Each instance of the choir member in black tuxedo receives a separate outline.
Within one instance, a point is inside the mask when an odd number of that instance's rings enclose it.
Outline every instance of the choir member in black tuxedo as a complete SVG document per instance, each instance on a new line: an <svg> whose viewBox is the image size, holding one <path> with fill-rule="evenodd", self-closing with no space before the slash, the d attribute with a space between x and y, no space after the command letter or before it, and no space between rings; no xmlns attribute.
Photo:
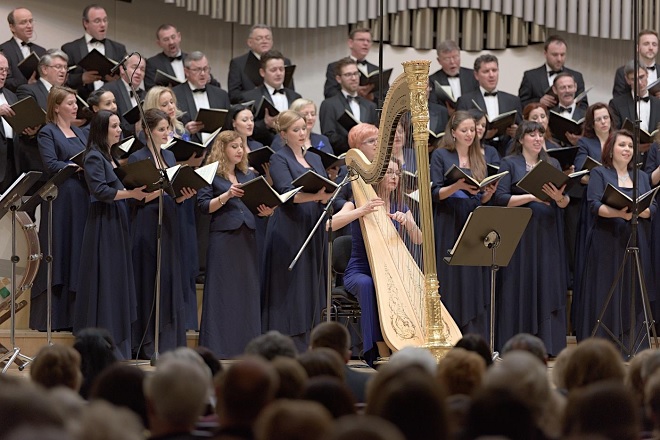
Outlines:
<svg viewBox="0 0 660 440"><path fill-rule="evenodd" d="M12 116L16 113L9 107L17 101L16 95L7 88L4 87L10 68L6 58L0 51L0 193L3 193L15 180L19 176L16 170L15 155L15 145L18 146L18 135L8 123L5 119L6 116Z"/></svg>
<svg viewBox="0 0 660 440"><path fill-rule="evenodd" d="M254 173L248 169L247 154L242 145L242 138L237 132L229 130L221 133L216 139L208 160L220 164L211 186L201 189L198 195L198 203L202 212L211 215L210 236L207 257L207 274L205 279L200 333L200 345L207 347L220 359L228 359L242 354L248 342L261 334L261 306L259 274L259 263L256 240L255 217L240 200L244 193L240 185L254 178ZM262 204L259 208L259 216L271 216L274 210Z"/></svg>
<svg viewBox="0 0 660 440"><path fill-rule="evenodd" d="M126 47L122 44L106 38L108 26L108 17L104 8L95 4L87 6L83 11L82 23L85 30L83 37L64 44L61 49L69 56L69 67L77 65L89 52L95 49L108 58L118 62L127 54ZM99 88L106 82L117 80L116 76L107 76L103 78L95 71L83 71L82 67L77 67L69 73L67 85L75 89L82 98L86 99L91 91Z"/></svg>
<svg viewBox="0 0 660 440"><path fill-rule="evenodd" d="M286 60L280 52L272 50L265 53L261 56L259 73L263 79L263 84L249 91L243 93L242 102L253 101L258 106L262 99L266 99L280 112L287 110L292 102L302 96L291 89L283 87ZM275 117L272 117L264 108L263 115L255 115L255 125L253 137L257 140L265 145L270 145L277 132L275 125Z"/></svg>
<svg viewBox="0 0 660 440"><path fill-rule="evenodd" d="M658 79L658 71L660 65L656 63L656 59L658 52L658 33L654 30L646 29L639 32L638 37L637 53L641 64L647 68L648 78L648 83L650 84ZM615 76L612 94L614 98L631 93L631 87L627 80L624 71L626 66L622 66L617 69ZM654 96L660 98L660 93Z"/></svg>
<svg viewBox="0 0 660 440"><path fill-rule="evenodd" d="M51 49L41 58L38 67L39 74L40 78L35 84L24 84L20 86L17 91L17 96L19 100L30 96L34 98L40 107L46 111L48 103L48 96L50 91L53 86L59 86L63 85L66 78L68 56L63 52L56 49ZM20 134L19 141L19 146L16 150L17 158L17 171L20 173L31 170L44 171L44 165L38 150L37 140L36 135L38 127L33 127L25 133ZM46 176L42 176L41 183L47 180Z"/></svg>
<svg viewBox="0 0 660 440"><path fill-rule="evenodd" d="M590 337L625 254L630 238L632 213L625 210L617 210L601 202L606 186L610 184L630 196L632 191L633 142L632 133L623 130L612 133L603 150L602 161L603 165L592 169L587 190L587 204L588 212L584 254L578 257L584 260L584 271L581 285L574 295L575 300L576 319L574 324L578 341ZM630 295L637 295L636 320L638 325L644 321L643 309L639 303L639 290L633 293L629 291L631 276L637 276L631 272L632 265L628 264L614 291L613 295L602 321L623 344L627 347L630 324ZM657 210L656 201L650 207L639 213L637 246L650 301L654 303L656 291L652 283L651 252L651 218ZM638 176L638 190L641 195L650 189L649 176L640 170ZM602 326L595 336L608 337Z"/></svg>
<svg viewBox="0 0 660 440"><path fill-rule="evenodd" d="M535 335L542 339L550 355L557 355L566 345L566 311L567 269L562 210L569 203L569 197L563 194L565 187L557 188L549 182L542 189L550 198L550 202L543 202L515 185L541 159L560 169L559 163L544 151L544 128L538 123L525 120L517 130L513 154L502 159L499 172L509 171L500 181L493 199L493 204L512 207L519 206L532 208L532 216L525 230L508 266L501 269L501 288L497 298L496 346L500 347L515 334L523 332Z"/></svg>
<svg viewBox="0 0 660 440"><path fill-rule="evenodd" d="M155 85L155 80L157 69L176 78L183 83L186 79L184 71L183 59L187 54L181 50L181 33L172 24L162 24L157 30L156 35L157 37L156 42L163 51L147 59L145 78L145 87L148 90Z"/></svg>
<svg viewBox="0 0 660 440"><path fill-rule="evenodd" d="M305 149L313 148L321 150L334 155L334 151L328 138L322 134L312 132L317 119L317 109L316 105L313 101L303 98L299 98L292 103L290 107L291 110L299 112L305 117L307 124L307 137L305 145ZM275 151L277 151L283 147L284 143L283 139L276 135L270 147Z"/></svg>
<svg viewBox="0 0 660 440"><path fill-rule="evenodd" d="M315 193L299 193L286 203L278 207L269 221L265 244L262 278L262 331L277 330L286 335L293 337L299 350L304 351L309 345L309 333L318 319L325 300L326 271L325 228L318 229L294 268L289 272L288 267L322 213L323 206L332 195L322 189ZM281 193L294 189L292 181L310 169L322 176L327 177L320 157L316 155L305 155L303 149L306 136L306 121L300 113L284 110L276 120L286 146L272 156L270 170L275 190Z"/></svg>
<svg viewBox="0 0 660 440"><path fill-rule="evenodd" d="M437 50L437 60L442 68L429 76L429 81L432 89L430 101L444 106L448 109L454 110L452 101L446 102L440 99L440 95L435 90L435 81L442 85L451 87L453 96L457 100L462 94L478 89L479 85L472 69L461 67L460 48L457 43L451 40L445 40L438 45Z"/></svg>
<svg viewBox="0 0 660 440"><path fill-rule="evenodd" d="M137 297L138 313L137 320L133 327L133 349L138 356L150 357L154 351L155 321L153 304L155 292L155 281L157 264L156 255L158 228L158 190L146 196L143 203L138 203L131 225L132 231L132 249ZM161 277L161 305L159 350L164 351L185 345L186 320L184 298L184 285L182 280L180 243L177 237L180 228L175 203L180 203L192 197L196 192L185 188L182 196L175 200L167 194L162 195L163 211ZM128 162L132 163L147 159L152 161L158 168L162 163L166 168L175 165L174 153L156 147L168 142L171 128L168 115L159 109L149 109L145 111L146 126L152 131L154 145L149 140L146 146L129 156ZM156 155L160 155L160 161L156 161Z"/></svg>
<svg viewBox="0 0 660 440"><path fill-rule="evenodd" d="M552 88L553 92L558 98L558 105L550 109L564 116L575 121L580 121L586 115L586 107L575 101L577 90L577 84L571 74L566 71L556 75ZM570 145L562 145L565 147L576 146L580 135L565 132L565 136L569 139Z"/></svg>
<svg viewBox="0 0 660 440"><path fill-rule="evenodd" d="M53 258L52 289L52 329L66 329L72 327L73 306L78 288L78 281L80 254L85 223L89 207L89 195L82 170L79 170L58 187L58 194L53 204L52 254ZM48 178L73 162L69 159L84 150L87 140L82 130L72 124L76 118L77 102L74 90L59 86L54 86L49 93L46 118L48 123L38 132L38 147ZM47 265L42 263L39 268L31 293L30 327L34 329L45 330L47 318L46 309ZM48 222L48 204L44 202L41 205L41 215L39 231L40 248L47 252Z"/></svg>
<svg viewBox="0 0 660 440"><path fill-rule="evenodd" d="M632 121L636 121L636 105L639 104L639 110L640 128L650 132L654 130L660 121L660 99L649 95L647 88L648 82L648 75L647 70L640 62L638 73L637 95L641 99L637 104L633 98L632 90L628 93L614 98L609 102L609 106L618 123L618 128L621 128L626 119ZM632 87L635 75L634 59L625 64L624 71L627 83Z"/></svg>
<svg viewBox="0 0 660 440"><path fill-rule="evenodd" d="M4 86L14 93L21 84L34 84L37 80L37 76L36 72L29 78L25 77L18 67L19 63L33 52L40 57L46 53L46 49L30 41L33 37L34 29L34 22L32 14L28 9L19 7L11 11L7 18L10 30L13 36L7 41L0 45L0 51L3 52L9 63L10 71Z"/></svg>
<svg viewBox="0 0 660 440"><path fill-rule="evenodd" d="M194 51L187 56L184 62L184 67L186 82L173 88L173 92L176 96L178 105L183 113L181 119L192 136L191 140L202 143L210 133L202 133L203 123L195 121L199 110L203 108L224 109L228 110L230 106L229 96L223 89L209 83L211 69L207 58L202 52Z"/></svg>
<svg viewBox="0 0 660 440"><path fill-rule="evenodd" d="M349 149L347 138L349 132L336 120L346 111L350 112L357 120L375 125L379 122L375 104L371 101L358 96L359 80L359 70L355 61L348 57L340 60L335 64L335 79L340 85L342 92L322 101L320 108L320 120L321 132L329 139L335 154L342 154Z"/></svg>
<svg viewBox="0 0 660 440"><path fill-rule="evenodd" d="M131 248L131 240L129 224L129 209L126 199L141 200L148 195L141 187L127 191L113 170L120 165L109 148L122 138L119 116L107 110L99 110L91 120L84 162L84 173L91 200L83 237L77 295L74 310L73 330L75 334L88 327L105 328L113 338L119 355L124 359L131 358L131 325L137 318L137 306Z"/></svg>
<svg viewBox="0 0 660 440"><path fill-rule="evenodd" d="M546 61L542 66L524 72L522 81L519 90L519 97L523 107L532 102L540 102L548 108L552 108L558 104L556 97L546 91L552 86L556 76L560 73L565 72L570 73L577 83L577 94L582 93L585 89L584 79L581 73L565 67L565 63L567 48L567 44L565 40L557 35L553 35L547 38L544 47L544 54ZM588 107L588 101L586 97L577 104L585 109Z"/></svg>
<svg viewBox="0 0 660 440"><path fill-rule="evenodd" d="M479 83L479 89L463 94L457 103L456 110L468 110L475 108L475 104L488 115L491 120L501 114L513 110L517 111L515 124L508 127L506 135L496 138L494 130L486 131L485 139L492 145L497 148L500 153L504 152L510 138L514 136L521 119L522 109L520 100L517 96L497 90L499 78L498 58L490 54L485 54L478 57L474 63L474 71L475 77Z"/></svg>
<svg viewBox="0 0 660 440"><path fill-rule="evenodd" d="M250 29L248 36L247 43L249 50L246 54L234 58L230 61L228 77L228 91L230 98L232 104L248 101L250 99L244 99L244 94L265 83L259 69L262 68L260 61L262 56L273 49L273 39L272 30L269 25L261 24L255 24ZM291 61L287 58L282 57L285 65L291 65ZM296 90L292 81L291 89Z"/></svg>
<svg viewBox="0 0 660 440"><path fill-rule="evenodd" d="M349 58L353 59L357 64L360 72L371 73L379 70L378 66L367 61L366 58L370 51L372 44L372 36L370 28L355 28L350 31L348 41L348 45L350 52ZM324 98L327 99L341 93L341 84L336 78L336 62L328 64L326 72L326 80L324 86ZM378 85L358 86L358 96L374 102L377 106L379 93ZM382 93L383 100L389 88L389 84L385 84L385 88Z"/></svg>
<svg viewBox="0 0 660 440"><path fill-rule="evenodd" d="M135 107L144 98L145 90L141 88L144 77L146 61L137 54L133 54L126 62L123 66L119 68L120 74L120 78L114 81L106 83L103 88L113 93L117 103L117 110L121 120L124 136L134 135L136 131L134 124L130 124L124 119L123 114ZM136 90L138 95L137 98L132 93L130 83Z"/></svg>
<svg viewBox="0 0 660 440"><path fill-rule="evenodd" d="M473 189L462 179L453 183L445 180L445 174L453 165L460 168L479 181L487 177L487 164L476 133L476 123L470 112L456 110L450 118L440 147L432 153L430 168L432 184L432 200L434 204L435 245L438 253L437 261L438 279L443 288L443 301L463 333L477 333L487 339L489 326L490 282L489 272L486 267L453 266L447 265L443 260L445 251L453 247L470 213L479 206L487 204L494 194L497 184L489 185L482 191Z"/></svg>

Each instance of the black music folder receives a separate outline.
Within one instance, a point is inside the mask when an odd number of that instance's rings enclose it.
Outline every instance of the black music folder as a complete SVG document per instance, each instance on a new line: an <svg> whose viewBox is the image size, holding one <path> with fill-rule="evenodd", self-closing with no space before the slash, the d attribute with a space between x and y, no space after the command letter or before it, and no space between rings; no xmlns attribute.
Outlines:
<svg viewBox="0 0 660 440"><path fill-rule="evenodd" d="M293 75L296 69L296 65L286 65L285 68L285 76L283 82L283 87L287 88L291 88L291 85L293 81Z"/></svg>
<svg viewBox="0 0 660 440"><path fill-rule="evenodd" d="M645 130L640 127L639 132L639 143L644 144L649 144L654 142L654 138L658 132L658 128L651 132ZM634 134L634 126L633 122L626 118L621 128L629 131Z"/></svg>
<svg viewBox="0 0 660 440"><path fill-rule="evenodd" d="M313 193L317 192L324 187L326 192L331 193L337 189L338 185L334 182L322 176L311 170L309 170L297 178L292 183L294 187L302 187L302 192Z"/></svg>
<svg viewBox="0 0 660 440"><path fill-rule="evenodd" d="M582 169L591 170L597 166L602 166L602 163L595 159L590 156L587 156L587 157L584 164Z"/></svg>
<svg viewBox="0 0 660 440"><path fill-rule="evenodd" d="M559 162L562 169L565 170L570 168L574 164L575 160L579 147L569 147L565 148L550 149L546 151L549 156L554 158Z"/></svg>
<svg viewBox="0 0 660 440"><path fill-rule="evenodd" d="M582 177L588 173L588 170L583 170L567 175L546 161L540 160L517 184L517 186L532 195L543 201L550 201L550 197L542 189L543 185L547 183L551 183L558 189L566 184L565 193L574 184L578 182Z"/></svg>
<svg viewBox="0 0 660 440"><path fill-rule="evenodd" d="M79 61L77 65L87 71L97 71L100 76L103 77L110 74L111 70L117 65L117 62L100 53L97 49L92 49L83 59Z"/></svg>
<svg viewBox="0 0 660 440"><path fill-rule="evenodd" d="M38 104L32 96L28 96L10 106L15 113L15 116L6 116L4 117L8 124L11 125L14 132L20 134L27 128L38 127L46 123L46 113Z"/></svg>
<svg viewBox="0 0 660 440"><path fill-rule="evenodd" d="M302 186L281 194L277 193L267 182L263 176L259 176L239 186L245 192L241 200L253 214L258 215L258 211L257 207L263 204L271 208L275 207L286 202L302 189Z"/></svg>
<svg viewBox="0 0 660 440"><path fill-rule="evenodd" d="M633 206L633 199L612 185L609 182L602 197L601 202L615 209L619 210L627 207L629 212L632 212ZM660 187L658 186L637 197L638 207L640 213L649 207L653 201Z"/></svg>
<svg viewBox="0 0 660 440"><path fill-rule="evenodd" d="M274 117L279 115L279 111L269 99L264 96L263 95L255 109L254 114L255 119L264 119L266 110L268 112L269 116Z"/></svg>
<svg viewBox="0 0 660 440"><path fill-rule="evenodd" d="M215 139L216 135L221 131L218 129L202 144L193 141L185 140L181 138L174 137L169 141L161 146L161 148L172 152L175 156L176 161L179 162L187 161L192 156L198 158L206 154L207 148Z"/></svg>
<svg viewBox="0 0 660 440"><path fill-rule="evenodd" d="M42 174L40 171L29 171L22 174L6 189L4 193L0 194L0 218L2 218L11 208L14 203L23 197L28 190L38 181ZM18 211L33 211L40 202L42 200L40 199L30 210L26 205L27 202L22 204L18 209ZM76 168L73 164L71 168Z"/></svg>
<svg viewBox="0 0 660 440"><path fill-rule="evenodd" d="M132 189L145 186L144 192L151 192L156 191L161 188L161 182L162 174L150 159L143 159L143 160L127 164L114 169L115 173L119 178L127 189ZM173 196L174 194L167 184L164 189Z"/></svg>
<svg viewBox="0 0 660 440"><path fill-rule="evenodd" d="M442 85L436 80L434 80L434 90L439 97L444 103L451 102L451 107L455 107L457 100L454 96L450 85Z"/></svg>
<svg viewBox="0 0 660 440"><path fill-rule="evenodd" d="M345 153L338 156L334 155L313 147L307 149L305 154L312 153L320 156L323 164L324 168L339 167L345 165Z"/></svg>
<svg viewBox="0 0 660 440"><path fill-rule="evenodd" d="M126 158L143 147L144 145L134 136L129 136L116 143L111 146L111 151L116 151L120 158L122 159Z"/></svg>
<svg viewBox="0 0 660 440"><path fill-rule="evenodd" d="M353 113L347 110L343 110L345 111L337 118L337 122L345 129L350 132L351 129L361 122L353 115Z"/></svg>
<svg viewBox="0 0 660 440"><path fill-rule="evenodd" d="M18 68L26 79L30 79L35 72L37 71L38 65L40 58L35 52L31 52L28 56L21 61L17 66Z"/></svg>
<svg viewBox="0 0 660 440"><path fill-rule="evenodd" d="M136 124L140 119L140 114L139 107L140 103L122 114L122 117L130 124Z"/></svg>
<svg viewBox="0 0 660 440"><path fill-rule="evenodd" d="M201 132L208 133L212 133L222 128L225 122L226 117L228 113L228 109L201 108L203 109L199 109L196 119L196 121L204 123L204 127Z"/></svg>
<svg viewBox="0 0 660 440"><path fill-rule="evenodd" d="M217 161L195 169L186 164L182 165L176 165L167 169L166 171L174 193L174 197L181 197L183 188L190 188L198 190L212 184L214 178L216 174L218 166Z"/></svg>
<svg viewBox="0 0 660 440"><path fill-rule="evenodd" d="M248 154L248 164L261 175L265 174L265 171L263 165L269 162L271 156L276 152L267 146L254 150L250 151Z"/></svg>
<svg viewBox="0 0 660 440"><path fill-rule="evenodd" d="M487 126L487 130L497 129L497 133L496 136L501 136L505 135L508 127L515 124L517 114L517 110L512 110L501 114L491 120L486 114L488 122Z"/></svg>
<svg viewBox="0 0 660 440"><path fill-rule="evenodd" d="M576 121L557 112L551 110L549 113L549 120L548 125L553 137L560 141L566 145L572 145L566 136L566 132L576 135L580 135L582 133L582 129L585 119L584 117L578 121Z"/></svg>
<svg viewBox="0 0 660 440"><path fill-rule="evenodd" d="M371 84L377 87L380 82L381 76L384 84L388 84L393 70L393 68L383 70L382 74L377 70L367 73L360 70L360 86L366 86Z"/></svg>
<svg viewBox="0 0 660 440"><path fill-rule="evenodd" d="M471 186L476 189L481 189L489 185L497 182L510 172L506 171L489 176L488 176L481 181L479 181L466 173L460 168L453 164L445 174L445 179L448 185L462 179Z"/></svg>
<svg viewBox="0 0 660 440"><path fill-rule="evenodd" d="M174 76L168 74L157 68L156 73L154 80L155 85L157 85L171 88L184 83Z"/></svg>

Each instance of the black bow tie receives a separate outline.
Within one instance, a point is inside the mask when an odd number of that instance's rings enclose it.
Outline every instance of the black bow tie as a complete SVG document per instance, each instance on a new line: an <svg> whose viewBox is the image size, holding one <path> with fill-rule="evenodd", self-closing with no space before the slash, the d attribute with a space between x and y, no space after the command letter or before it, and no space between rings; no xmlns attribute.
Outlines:
<svg viewBox="0 0 660 440"><path fill-rule="evenodd" d="M567 107L559 106L558 111L559 109L559 113L567 112L571 112L572 111L572 107Z"/></svg>
<svg viewBox="0 0 660 440"><path fill-rule="evenodd" d="M346 95L346 98L349 103L352 101L358 102L358 97L356 96Z"/></svg>
<svg viewBox="0 0 660 440"><path fill-rule="evenodd" d="M496 97L498 92L496 91L492 91L494 92L484 92L484 97L490 97L488 96Z"/></svg>
<svg viewBox="0 0 660 440"><path fill-rule="evenodd" d="M182 59L182 55L177 55L179 56L170 57L172 56L166 56L168 57L170 62L174 62L173 61L177 60L181 61Z"/></svg>
<svg viewBox="0 0 660 440"><path fill-rule="evenodd" d="M278 94L280 94L285 95L285 91L282 87L281 89L274 89L273 91L273 95Z"/></svg>
<svg viewBox="0 0 660 440"><path fill-rule="evenodd" d="M91 38L90 43L91 44L95 43L99 43L104 44L106 40L104 39L99 40L95 38Z"/></svg>
<svg viewBox="0 0 660 440"><path fill-rule="evenodd" d="M367 66L367 62L366 59L362 59L364 60L357 60L356 63L364 66Z"/></svg>
<svg viewBox="0 0 660 440"><path fill-rule="evenodd" d="M205 93L206 91L206 89L204 88L200 88L196 89L194 89L193 88L192 93Z"/></svg>
<svg viewBox="0 0 660 440"><path fill-rule="evenodd" d="M558 69L560 70L549 70L548 72L548 76L550 76L558 74L563 72L563 69Z"/></svg>
<svg viewBox="0 0 660 440"><path fill-rule="evenodd" d="M34 43L30 42L21 41L21 46L26 46L31 47L33 44Z"/></svg>
<svg viewBox="0 0 660 440"><path fill-rule="evenodd" d="M650 101L650 95L648 95L644 97L639 97L638 95L637 100L637 101L641 101L648 102Z"/></svg>
<svg viewBox="0 0 660 440"><path fill-rule="evenodd" d="M648 65L647 70L655 71L656 69L656 65L654 64L655 65L649 66Z"/></svg>
<svg viewBox="0 0 660 440"><path fill-rule="evenodd" d="M447 78L459 78L459 74L460 75L458 72L457 74L453 75L446 74Z"/></svg>

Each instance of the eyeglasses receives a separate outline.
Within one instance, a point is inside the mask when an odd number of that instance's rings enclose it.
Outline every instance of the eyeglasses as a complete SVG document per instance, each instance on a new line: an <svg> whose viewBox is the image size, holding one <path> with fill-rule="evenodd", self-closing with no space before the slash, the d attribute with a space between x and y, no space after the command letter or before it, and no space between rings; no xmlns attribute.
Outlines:
<svg viewBox="0 0 660 440"><path fill-rule="evenodd" d="M345 78L358 77L360 74L359 70L354 72L350 72L342 73L341 76Z"/></svg>
<svg viewBox="0 0 660 440"><path fill-rule="evenodd" d="M377 138L370 138L365 140L361 143L364 145L376 145L376 144L378 140Z"/></svg>
<svg viewBox="0 0 660 440"><path fill-rule="evenodd" d="M599 117L594 119L594 122L598 123L602 122L606 122L610 120L610 116L606 115Z"/></svg>
<svg viewBox="0 0 660 440"><path fill-rule="evenodd" d="M67 66L65 65L50 65L48 66L47 66L59 71L63 71L67 70Z"/></svg>
<svg viewBox="0 0 660 440"><path fill-rule="evenodd" d="M9 72L9 68L7 67L0 67L0 73L7 73Z"/></svg>
<svg viewBox="0 0 660 440"><path fill-rule="evenodd" d="M386 171L386 175L391 176L401 177L402 174L401 171L391 169L387 169Z"/></svg>
<svg viewBox="0 0 660 440"><path fill-rule="evenodd" d="M208 67L200 68L187 68L187 69L196 74L205 73L209 73L211 70L211 68L207 66Z"/></svg>

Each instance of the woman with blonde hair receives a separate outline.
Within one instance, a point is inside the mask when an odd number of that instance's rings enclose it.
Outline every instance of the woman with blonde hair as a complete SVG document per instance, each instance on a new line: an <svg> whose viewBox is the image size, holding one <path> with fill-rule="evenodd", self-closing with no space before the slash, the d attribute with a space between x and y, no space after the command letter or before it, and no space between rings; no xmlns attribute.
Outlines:
<svg viewBox="0 0 660 440"><path fill-rule="evenodd" d="M188 140L190 133L184 125L179 119L183 114L183 113L177 106L176 96L169 87L157 86L153 86L147 93L144 100L143 107L145 111L152 108L160 109L168 115L171 128L171 136L186 138L186 134L188 134Z"/></svg>
<svg viewBox="0 0 660 440"><path fill-rule="evenodd" d="M314 193L300 192L276 210L269 222L265 241L263 283L263 331L276 330L293 337L302 352L307 348L310 332L319 317L325 298L326 272L325 231L323 227L317 230L292 271L287 269L322 213L324 205L332 196L322 188ZM316 155L306 155L304 147L307 136L307 124L304 116L297 112L287 110L279 114L276 122L285 146L271 157L270 171L275 191L281 193L294 189L293 181L310 170L327 178L321 159Z"/></svg>
<svg viewBox="0 0 660 440"><path fill-rule="evenodd" d="M331 154L335 154L329 140L325 135L312 132L316 122L318 109L313 101L302 98L298 98L290 104L289 109L300 113L305 117L307 125L307 137L305 141L305 149L315 148ZM276 136L272 143L271 148L277 152L284 144L283 138L279 136Z"/></svg>
<svg viewBox="0 0 660 440"><path fill-rule="evenodd" d="M247 154L243 145L243 140L237 132L229 130L218 134L207 160L219 163L212 185L201 189L198 194L197 203L202 213L211 215L210 230L207 258L207 275L205 279L200 334L200 345L207 347L220 359L230 359L242 353L247 343L261 333L261 317L259 271L255 229L255 217L240 199L244 194L241 185L255 178L254 173L248 169ZM262 204L259 208L259 216L268 216L273 213L273 209Z"/></svg>

